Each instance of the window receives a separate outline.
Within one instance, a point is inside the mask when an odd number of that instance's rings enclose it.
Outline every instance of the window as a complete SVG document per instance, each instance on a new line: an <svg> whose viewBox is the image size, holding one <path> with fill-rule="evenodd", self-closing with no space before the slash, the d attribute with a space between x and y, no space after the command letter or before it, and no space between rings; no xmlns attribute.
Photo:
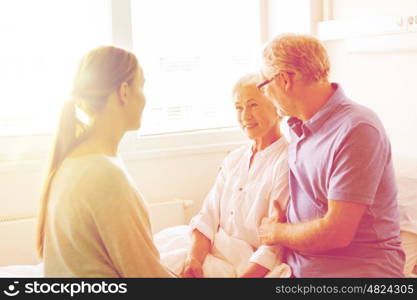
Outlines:
<svg viewBox="0 0 417 300"><path fill-rule="evenodd" d="M145 91L147 101L141 133L156 133L233 126L237 124L231 95L232 87L238 78L248 72L255 70L260 43L260 9L259 0L216 0L204 1L182 0L155 0L151 1L131 1L133 48L144 70L146 80Z"/></svg>
<svg viewBox="0 0 417 300"><path fill-rule="evenodd" d="M23 135L31 134L50 133L54 130L62 103L68 96L76 67L82 55L91 48L103 44L111 43L111 23L109 2L101 0L40 0L36 1L28 0L6 0L0 2L0 35L2 39L2 45L0 51L0 89L1 93L0 102L2 108L0 112L0 136Z"/></svg>
<svg viewBox="0 0 417 300"><path fill-rule="evenodd" d="M284 0L85 0L1 0L0 5L0 34L2 41L0 52L0 105L0 136L14 136L44 134L51 134L55 128L61 106L69 94L75 70L82 55L98 45L115 43L132 49L138 57L146 76L145 92L147 104L143 118L141 134L151 134L228 127L237 125L231 94L232 87L240 76L257 70L261 42L283 26L274 21L278 11L283 15L297 16L301 11L310 12L309 0L302 0L301 8ZM297 28L292 22L290 28ZM292 18L288 16L285 23Z"/></svg>

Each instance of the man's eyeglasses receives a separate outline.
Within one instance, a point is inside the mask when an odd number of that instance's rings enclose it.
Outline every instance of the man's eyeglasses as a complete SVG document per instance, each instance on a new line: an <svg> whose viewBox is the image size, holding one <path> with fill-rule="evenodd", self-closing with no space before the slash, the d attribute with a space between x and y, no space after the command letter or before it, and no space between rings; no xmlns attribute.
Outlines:
<svg viewBox="0 0 417 300"><path fill-rule="evenodd" d="M257 87L259 91L263 92L263 88L268 84L272 82L278 74L274 75L271 79L267 80L266 80L256 85L256 87Z"/></svg>

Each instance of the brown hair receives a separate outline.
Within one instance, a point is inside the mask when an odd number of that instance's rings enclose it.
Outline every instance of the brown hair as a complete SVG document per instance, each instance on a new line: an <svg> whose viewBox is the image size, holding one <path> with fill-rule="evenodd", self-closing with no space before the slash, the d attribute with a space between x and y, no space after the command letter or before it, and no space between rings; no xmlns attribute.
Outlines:
<svg viewBox="0 0 417 300"><path fill-rule="evenodd" d="M102 46L91 51L85 55L81 61L76 74L70 98L64 104L61 113L58 126L49 160L48 172L41 191L40 207L38 219L37 234L36 242L38 255L42 258L43 256L45 231L49 193L53 178L56 172L68 154L87 139L89 135L88 126L81 119L78 115L77 111L81 111L91 119L98 115L104 107L110 94L114 91L118 89L123 82L131 82L140 67L135 55L123 49L112 46Z"/></svg>

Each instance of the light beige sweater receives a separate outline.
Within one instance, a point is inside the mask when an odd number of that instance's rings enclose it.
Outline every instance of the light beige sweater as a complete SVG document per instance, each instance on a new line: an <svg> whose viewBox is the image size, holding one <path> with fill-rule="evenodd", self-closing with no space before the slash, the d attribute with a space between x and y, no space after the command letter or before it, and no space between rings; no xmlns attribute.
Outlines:
<svg viewBox="0 0 417 300"><path fill-rule="evenodd" d="M44 260L46 277L171 277L170 273L161 264L158 252L153 243L148 212L141 196L126 171L120 159L99 154L94 154L76 158L67 158L60 167L53 180L49 200L45 237Z"/></svg>

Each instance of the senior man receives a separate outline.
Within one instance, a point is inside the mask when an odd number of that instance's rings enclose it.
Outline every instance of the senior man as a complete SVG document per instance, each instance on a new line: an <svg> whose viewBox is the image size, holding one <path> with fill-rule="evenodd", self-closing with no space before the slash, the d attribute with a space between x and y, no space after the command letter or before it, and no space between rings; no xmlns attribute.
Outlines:
<svg viewBox="0 0 417 300"><path fill-rule="evenodd" d="M282 115L288 116L291 138L289 149L289 183L291 199L286 213L287 223L282 223L276 218L264 218L258 231L263 244L278 244L288 248L287 262L291 267L295 277L402 277L405 257L400 242L399 213L396 199L397 191L394 176L390 143L381 122L373 111L348 99L339 84L327 81L330 68L329 58L324 47L316 38L305 35L286 34L277 37L269 42L264 49L262 73L264 80L257 85L277 107Z"/></svg>

